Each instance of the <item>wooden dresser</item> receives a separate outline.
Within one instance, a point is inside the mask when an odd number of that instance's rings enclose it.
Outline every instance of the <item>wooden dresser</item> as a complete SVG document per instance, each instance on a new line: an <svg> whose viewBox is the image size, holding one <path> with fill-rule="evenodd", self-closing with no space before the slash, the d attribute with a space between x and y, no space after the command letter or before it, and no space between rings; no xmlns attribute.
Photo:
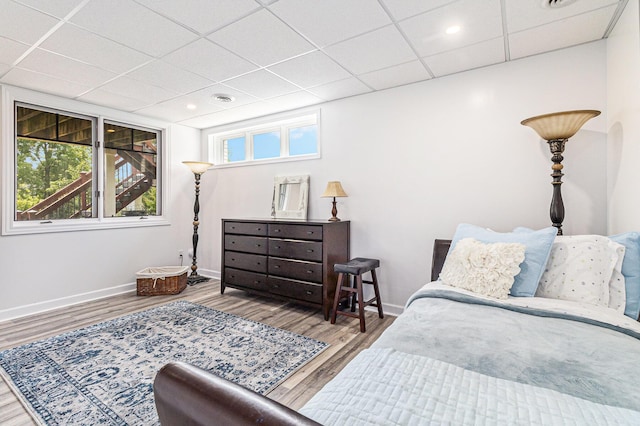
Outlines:
<svg viewBox="0 0 640 426"><path fill-rule="evenodd" d="M348 261L350 254L350 221L333 222L323 221L222 219L222 264L221 294L228 287L240 289L253 293L322 308L324 319L328 320L336 286L337 276L332 269L334 264Z"/></svg>

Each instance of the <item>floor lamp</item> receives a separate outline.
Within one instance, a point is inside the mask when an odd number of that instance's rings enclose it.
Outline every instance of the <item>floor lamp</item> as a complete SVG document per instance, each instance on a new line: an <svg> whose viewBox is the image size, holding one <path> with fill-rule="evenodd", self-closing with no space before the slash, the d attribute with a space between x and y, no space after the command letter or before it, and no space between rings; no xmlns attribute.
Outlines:
<svg viewBox="0 0 640 426"><path fill-rule="evenodd" d="M568 111L552 113L533 117L523 120L521 124L532 128L544 139L548 142L552 156L552 178L553 192L550 210L550 216L552 225L558 229L558 235L563 235L562 224L564 219L565 213L561 192L561 179L563 175L562 171L563 167L561 163L564 158L562 155L567 141L571 137L590 119L599 115L601 111L591 110L576 110L574 111Z"/></svg>
<svg viewBox="0 0 640 426"><path fill-rule="evenodd" d="M196 256L198 241L198 236L199 218L198 216L200 208L199 203L200 181L201 176L214 164L206 162L184 161L183 163L195 174L195 197L194 208L193 231L192 241L193 247L193 253L191 269L191 273L187 279L187 284L192 285L209 280L208 278L200 275L197 272L197 254Z"/></svg>

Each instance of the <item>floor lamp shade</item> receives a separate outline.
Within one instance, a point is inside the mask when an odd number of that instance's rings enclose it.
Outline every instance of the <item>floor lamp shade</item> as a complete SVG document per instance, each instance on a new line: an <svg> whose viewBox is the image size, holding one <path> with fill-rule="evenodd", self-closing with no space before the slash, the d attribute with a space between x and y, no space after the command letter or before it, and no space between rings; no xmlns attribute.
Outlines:
<svg viewBox="0 0 640 426"><path fill-rule="evenodd" d="M562 172L563 167L562 162L565 145L568 139L576 134L587 121L599 115L601 111L593 110L575 110L552 113L536 116L523 120L520 124L530 127L536 131L538 135L548 142L552 156L552 178L553 192L550 210L550 216L552 225L558 229L558 235L563 235L562 224L565 215L565 211L561 193L562 176L564 175Z"/></svg>

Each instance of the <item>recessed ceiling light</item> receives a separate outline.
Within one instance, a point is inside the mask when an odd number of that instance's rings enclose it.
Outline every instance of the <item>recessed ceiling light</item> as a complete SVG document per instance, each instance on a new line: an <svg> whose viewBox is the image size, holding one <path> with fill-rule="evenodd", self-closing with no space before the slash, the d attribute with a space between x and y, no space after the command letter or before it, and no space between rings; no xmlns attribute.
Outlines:
<svg viewBox="0 0 640 426"><path fill-rule="evenodd" d="M194 110L198 107L194 104L191 103L186 105L186 108L190 110Z"/></svg>
<svg viewBox="0 0 640 426"><path fill-rule="evenodd" d="M232 96L227 94L221 93L216 93L211 96L212 101L225 103L232 102L236 99Z"/></svg>
<svg viewBox="0 0 640 426"><path fill-rule="evenodd" d="M454 25L449 27L445 30L446 34L450 34L449 35L458 33L461 29L462 28L458 25Z"/></svg>

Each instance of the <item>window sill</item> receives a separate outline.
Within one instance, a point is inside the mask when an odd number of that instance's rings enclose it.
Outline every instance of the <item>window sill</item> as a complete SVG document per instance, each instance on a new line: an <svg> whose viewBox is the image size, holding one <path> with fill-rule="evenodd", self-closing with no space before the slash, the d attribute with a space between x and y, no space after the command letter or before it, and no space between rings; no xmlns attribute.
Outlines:
<svg viewBox="0 0 640 426"><path fill-rule="evenodd" d="M248 166L254 166L264 164L282 163L285 162L300 161L317 159L321 158L321 154L310 154L308 155L303 155L287 157L280 157L268 159L252 160L232 162L231 163L217 164L212 167L213 169L228 168Z"/></svg>
<svg viewBox="0 0 640 426"><path fill-rule="evenodd" d="M2 235L21 235L62 232L85 231L107 229L138 228L154 226L165 226L171 224L165 217L156 217L140 216L133 218L115 218L93 219L84 219L62 220L54 221L12 222L3 224Z"/></svg>

